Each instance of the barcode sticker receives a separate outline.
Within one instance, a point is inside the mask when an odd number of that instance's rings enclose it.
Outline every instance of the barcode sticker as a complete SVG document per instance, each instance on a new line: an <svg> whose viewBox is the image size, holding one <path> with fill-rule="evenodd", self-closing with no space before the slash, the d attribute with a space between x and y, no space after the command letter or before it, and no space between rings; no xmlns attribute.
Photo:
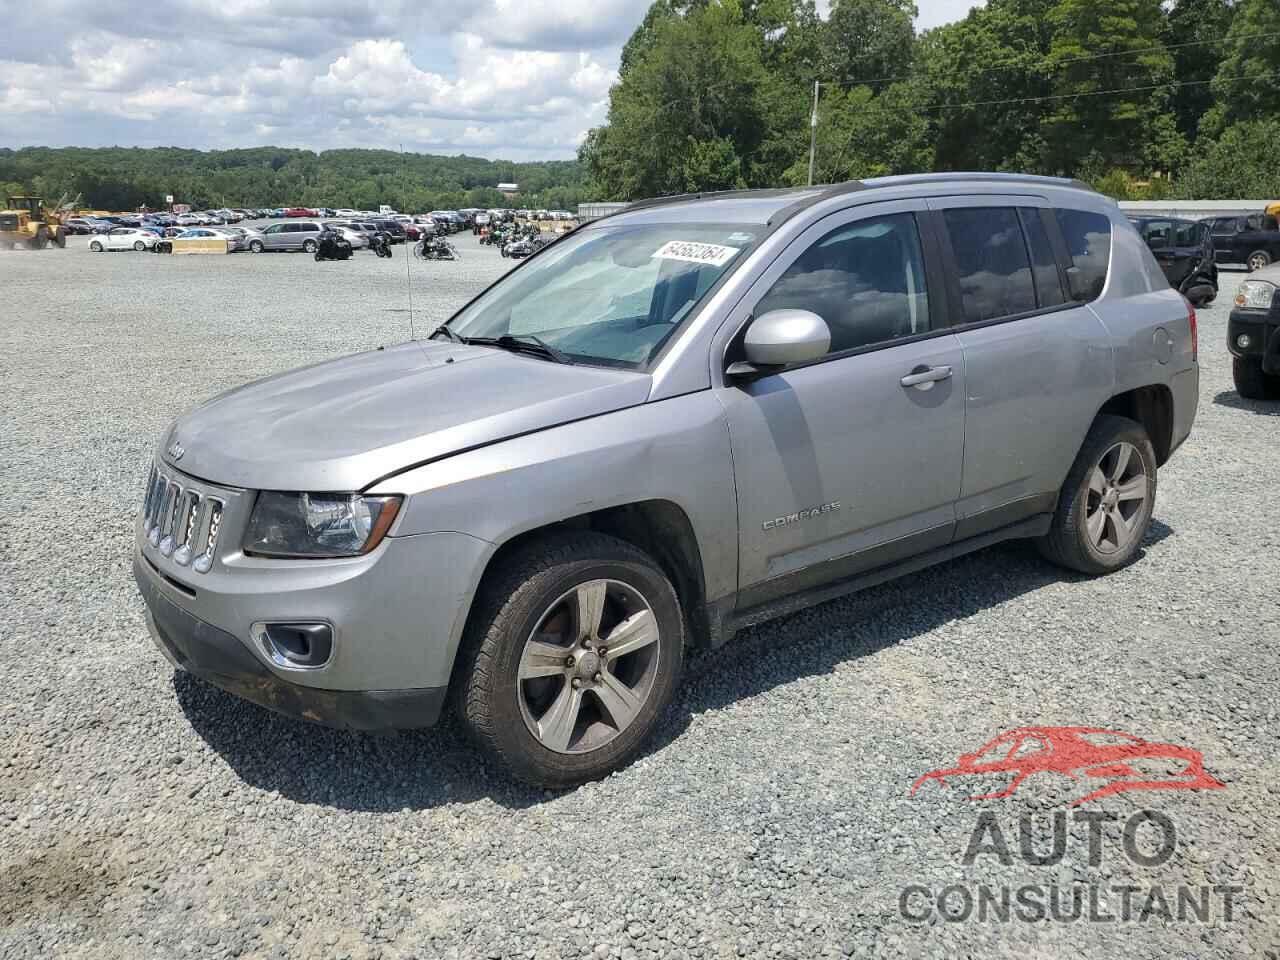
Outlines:
<svg viewBox="0 0 1280 960"><path fill-rule="evenodd" d="M739 252L739 248L699 242L674 240L666 243L653 254L651 258L674 260L717 266L723 266Z"/></svg>

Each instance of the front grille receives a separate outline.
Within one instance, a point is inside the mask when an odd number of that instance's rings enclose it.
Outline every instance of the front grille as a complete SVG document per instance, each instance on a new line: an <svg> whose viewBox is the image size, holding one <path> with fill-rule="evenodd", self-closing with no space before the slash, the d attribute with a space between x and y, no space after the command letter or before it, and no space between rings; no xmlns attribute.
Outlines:
<svg viewBox="0 0 1280 960"><path fill-rule="evenodd" d="M145 534L151 545L159 550L160 554L180 566L190 566L195 572L206 573L211 569L218 542L219 531L226 503L223 499L200 490L179 474L169 476L154 465L149 476L143 508L143 521Z"/></svg>

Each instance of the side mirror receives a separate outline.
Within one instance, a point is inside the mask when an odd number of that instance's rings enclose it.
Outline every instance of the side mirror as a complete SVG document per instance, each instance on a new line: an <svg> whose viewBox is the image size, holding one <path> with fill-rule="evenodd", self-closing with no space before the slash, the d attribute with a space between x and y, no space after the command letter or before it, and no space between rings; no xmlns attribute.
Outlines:
<svg viewBox="0 0 1280 960"><path fill-rule="evenodd" d="M800 309L776 309L768 312L752 320L745 334L744 345L747 361L732 364L726 372L732 377L742 377L762 374L787 365L819 359L829 351L831 336L827 323L815 313Z"/></svg>

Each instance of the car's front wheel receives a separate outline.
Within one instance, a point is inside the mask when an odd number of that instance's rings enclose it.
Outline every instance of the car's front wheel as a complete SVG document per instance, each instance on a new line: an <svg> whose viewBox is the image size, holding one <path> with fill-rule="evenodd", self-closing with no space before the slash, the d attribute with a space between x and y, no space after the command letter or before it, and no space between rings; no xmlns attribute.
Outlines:
<svg viewBox="0 0 1280 960"><path fill-rule="evenodd" d="M568 787L605 775L632 760L657 724L679 681L684 649L683 617L675 590L658 565L644 553L624 541L592 532L546 538L516 551L487 578L470 620L454 684L461 720L484 750L520 779L539 786Z"/></svg>
<svg viewBox="0 0 1280 960"><path fill-rule="evenodd" d="M262 242L258 240L252 240L249 245L249 250L255 254L263 252L264 246Z"/></svg>
<svg viewBox="0 0 1280 960"><path fill-rule="evenodd" d="M146 247L146 243L140 240L135 242L133 246L136 251L141 252L145 251Z"/></svg>
<svg viewBox="0 0 1280 960"><path fill-rule="evenodd" d="M1260 270L1268 266L1272 263L1272 256L1265 250L1258 250L1251 253L1248 257L1246 262L1250 272Z"/></svg>
<svg viewBox="0 0 1280 960"><path fill-rule="evenodd" d="M1096 419L1083 444L1061 490L1049 533L1038 542L1044 556L1062 566L1088 574L1105 574L1129 564L1136 557L1149 526L1156 496L1157 474L1155 451L1144 428L1131 419L1103 414Z"/></svg>
<svg viewBox="0 0 1280 960"><path fill-rule="evenodd" d="M1264 372L1261 357L1247 357L1232 357L1232 366L1233 380L1239 396L1245 399L1262 400L1280 395L1280 376L1269 375Z"/></svg>

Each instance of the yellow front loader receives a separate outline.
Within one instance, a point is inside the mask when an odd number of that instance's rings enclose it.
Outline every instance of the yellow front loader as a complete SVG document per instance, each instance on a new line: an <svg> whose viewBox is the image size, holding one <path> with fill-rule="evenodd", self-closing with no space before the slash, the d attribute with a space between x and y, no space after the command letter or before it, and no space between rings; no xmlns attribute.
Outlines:
<svg viewBox="0 0 1280 960"><path fill-rule="evenodd" d="M43 197L9 196L4 209L0 210L0 249L10 249L19 244L35 249L43 249L51 243L64 248L66 244L66 229L63 225L60 212L45 206Z"/></svg>

